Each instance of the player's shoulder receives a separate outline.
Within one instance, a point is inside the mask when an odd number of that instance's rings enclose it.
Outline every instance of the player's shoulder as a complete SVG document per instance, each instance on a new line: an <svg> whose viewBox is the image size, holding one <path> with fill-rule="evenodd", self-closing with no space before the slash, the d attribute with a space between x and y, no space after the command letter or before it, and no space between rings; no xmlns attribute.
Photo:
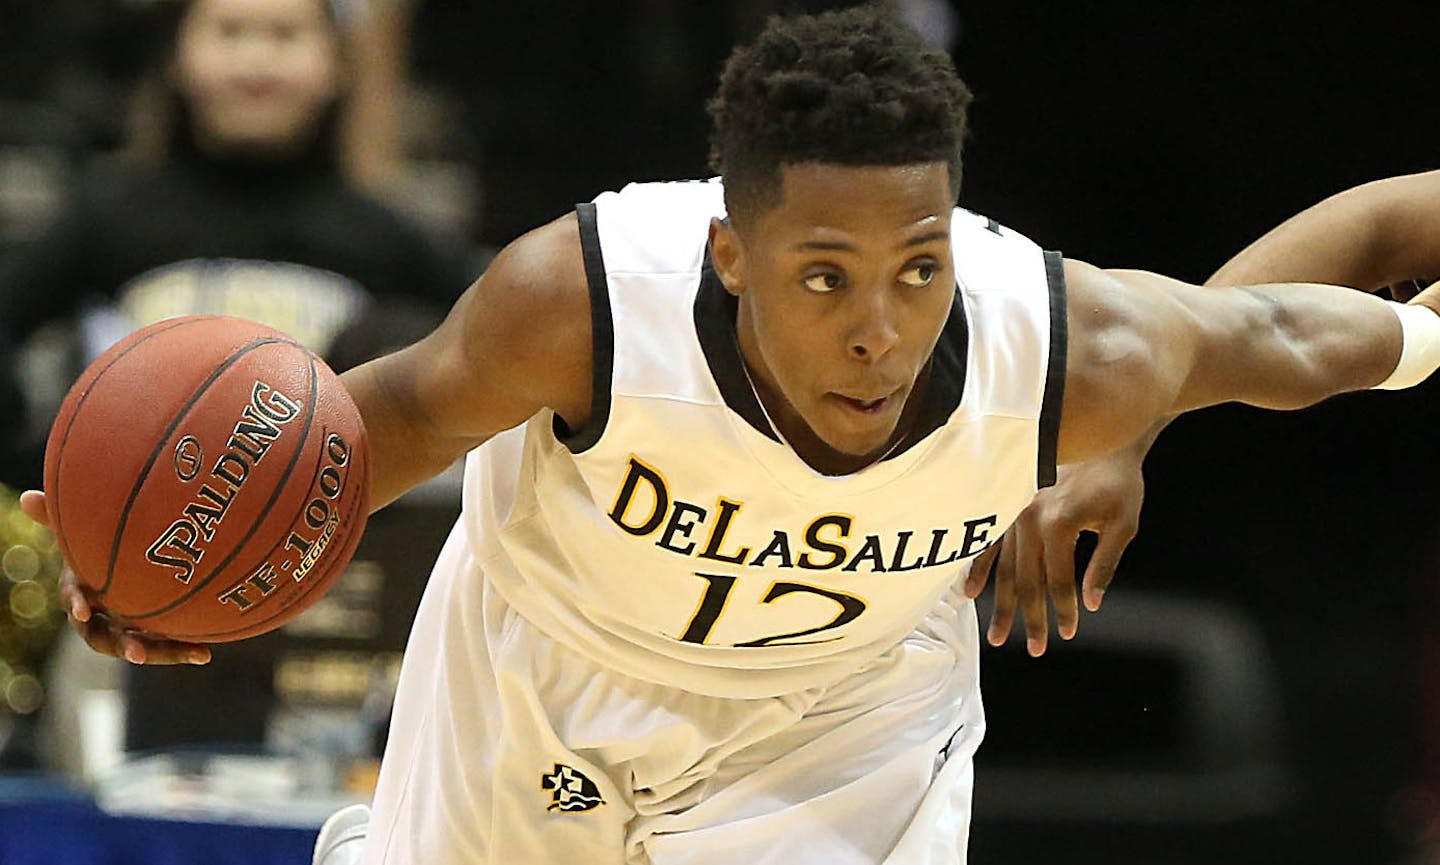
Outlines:
<svg viewBox="0 0 1440 865"><path fill-rule="evenodd" d="M484 324L486 339L513 342L517 349L523 344L562 350L572 344L589 343L590 306L587 279L576 214L570 213L519 237L500 250L467 300L485 311L476 319Z"/></svg>
<svg viewBox="0 0 1440 865"><path fill-rule="evenodd" d="M487 278L505 282L508 290L566 290L571 282L584 286L584 272L577 213L571 212L522 235L503 247L486 270Z"/></svg>
<svg viewBox="0 0 1440 865"><path fill-rule="evenodd" d="M520 395L574 417L583 417L588 396L591 308L576 216L572 213L522 235L502 249L476 284L467 291L438 332L439 342L458 351L463 363L485 379L488 387L503 385L513 398Z"/></svg>

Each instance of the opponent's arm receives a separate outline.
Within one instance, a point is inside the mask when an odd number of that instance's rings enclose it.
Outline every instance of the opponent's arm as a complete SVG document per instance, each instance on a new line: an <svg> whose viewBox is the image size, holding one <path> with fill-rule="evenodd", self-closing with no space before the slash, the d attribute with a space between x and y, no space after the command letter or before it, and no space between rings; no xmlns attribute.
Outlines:
<svg viewBox="0 0 1440 865"><path fill-rule="evenodd" d="M1346 285L1373 291L1398 282L1440 274L1440 170L1379 180L1340 192L1288 219L1237 254L1208 279L1206 285L1229 285L1277 282L1316 282Z"/></svg>

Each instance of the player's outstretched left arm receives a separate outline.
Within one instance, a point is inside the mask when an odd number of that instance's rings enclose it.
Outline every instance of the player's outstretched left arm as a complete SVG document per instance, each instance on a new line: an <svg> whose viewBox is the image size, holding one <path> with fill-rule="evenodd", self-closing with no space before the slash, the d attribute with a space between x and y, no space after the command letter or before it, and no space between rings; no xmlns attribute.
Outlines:
<svg viewBox="0 0 1440 865"><path fill-rule="evenodd" d="M1299 408L1340 392L1375 386L1395 369L1403 339L1395 305L1349 289L1303 284L1204 289L1143 271L1105 271L1077 261L1066 262L1069 347L1059 458L1070 465L1055 488L1047 491L1018 518L1003 540L972 567L966 593L977 596L992 572L997 589L988 638L998 644L1008 636L1016 609L1023 615L1030 654L1043 654L1047 643L1047 594L1055 604L1060 635L1068 640L1076 631L1078 616L1073 556L1080 531L1096 530L1100 538L1084 577L1085 605L1093 611L1137 525L1143 486L1139 465L1160 423L1178 412L1226 401L1240 401L1271 408ZM1421 326L1411 342L1440 330L1439 302L1431 291L1406 313Z"/></svg>
<svg viewBox="0 0 1440 865"><path fill-rule="evenodd" d="M1083 580L1086 607L1095 610L1125 548L1137 529L1144 484L1139 465L1162 425L1179 412L1232 400L1275 409L1301 408L1342 392L1377 386L1398 387L1418 383L1440 364L1440 287L1425 291L1406 307L1336 286L1307 284L1201 288L1143 271L1106 271L1078 262L1066 262L1069 334L1067 376L1059 446L1059 462L1067 463L1055 488L1048 490L1020 515L1001 541L972 566L966 589L971 598L979 594L993 570L996 591L988 638L997 645L1008 636L1017 607L1024 618L1030 655L1042 655L1048 642L1047 594L1054 602L1060 636L1068 639L1076 633L1078 614L1073 556L1079 532L1092 529L1100 536Z"/></svg>
<svg viewBox="0 0 1440 865"><path fill-rule="evenodd" d="M1440 289L1427 290L1405 306L1334 285L1299 284L1203 288L1147 272L1102 270L1080 262L1066 261L1069 345L1065 396L1059 440L1060 462L1085 460L1128 445L1159 420L1177 413L1233 400L1271 409L1298 409L1343 392L1418 383L1440 363Z"/></svg>
<svg viewBox="0 0 1440 865"><path fill-rule="evenodd" d="M1054 603L1060 636L1068 639L1077 631L1078 615L1071 552L1080 531L1096 531L1100 540L1083 577L1085 607L1095 610L1135 529L1143 496L1141 463L1163 421L1134 443L1099 460L1063 467L1053 488L1043 491L987 556L994 560L995 604L989 631L990 641L998 645L1009 636L1017 605L1023 615L1031 655L1043 654L1047 644L1047 594ZM1335 194L1292 217L1230 259L1205 284L1218 286L1284 282L1307 282L1345 285L1373 292L1386 286L1397 299L1413 298L1416 286L1440 273L1440 209L1434 205L1440 192L1440 170L1370 182ZM965 590L976 598L991 578L991 560L977 561Z"/></svg>

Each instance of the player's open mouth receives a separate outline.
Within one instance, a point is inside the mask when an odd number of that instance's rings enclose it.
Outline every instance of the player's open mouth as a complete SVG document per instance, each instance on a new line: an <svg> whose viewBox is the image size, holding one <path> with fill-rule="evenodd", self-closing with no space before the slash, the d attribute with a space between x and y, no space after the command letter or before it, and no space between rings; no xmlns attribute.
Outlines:
<svg viewBox="0 0 1440 865"><path fill-rule="evenodd" d="M253 78L237 81L232 85L235 91L247 99L263 99L272 97L283 91L283 85L279 80L268 78Z"/></svg>
<svg viewBox="0 0 1440 865"><path fill-rule="evenodd" d="M833 394L841 403L852 410L865 414L879 414L887 405L894 394L872 399L863 399L837 394Z"/></svg>

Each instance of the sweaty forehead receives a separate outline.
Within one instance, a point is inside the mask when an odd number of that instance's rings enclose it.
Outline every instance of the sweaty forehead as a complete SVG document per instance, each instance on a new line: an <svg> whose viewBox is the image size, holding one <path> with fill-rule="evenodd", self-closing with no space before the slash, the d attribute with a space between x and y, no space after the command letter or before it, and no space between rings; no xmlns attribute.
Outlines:
<svg viewBox="0 0 1440 865"><path fill-rule="evenodd" d="M761 217L760 222L766 231L824 234L830 232L864 234L902 232L947 225L951 208L948 166L942 162L899 166L852 166L821 163L798 163L782 167L780 202Z"/></svg>

